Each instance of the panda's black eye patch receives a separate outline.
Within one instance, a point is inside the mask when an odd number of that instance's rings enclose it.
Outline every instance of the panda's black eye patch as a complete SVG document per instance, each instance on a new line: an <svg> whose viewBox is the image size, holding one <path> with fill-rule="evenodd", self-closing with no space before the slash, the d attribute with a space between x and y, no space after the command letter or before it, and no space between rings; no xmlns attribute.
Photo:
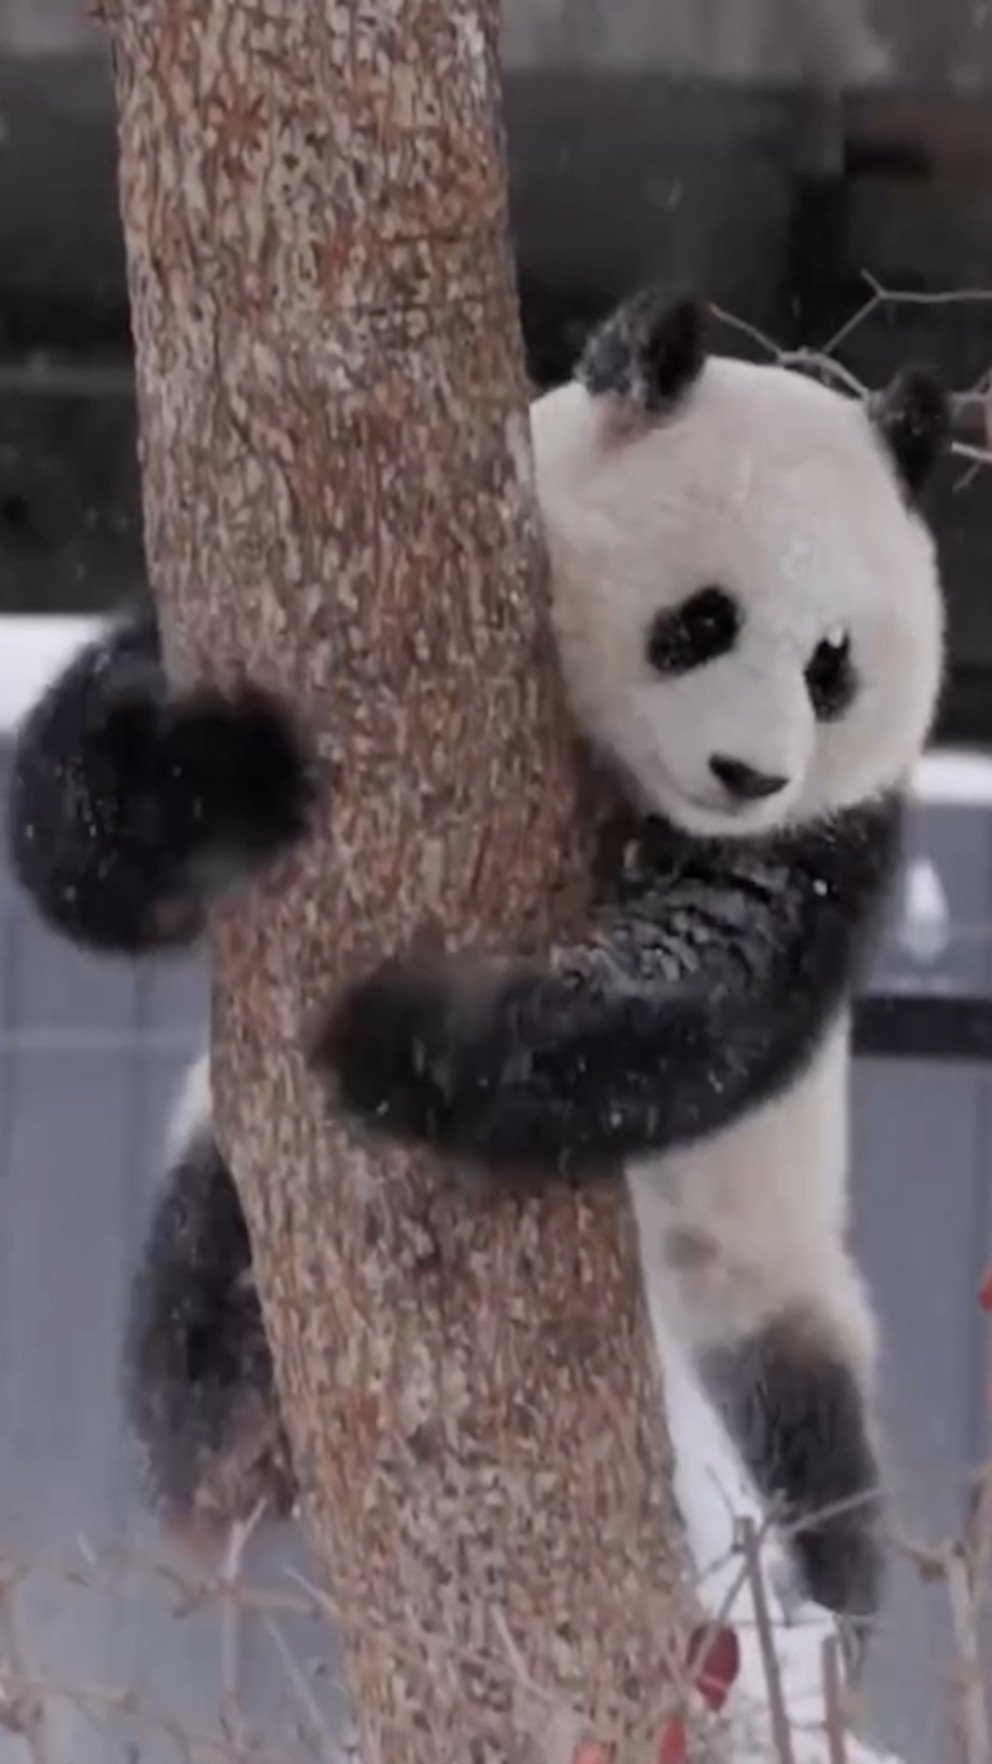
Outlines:
<svg viewBox="0 0 992 1764"><path fill-rule="evenodd" d="M831 721L840 718L850 706L854 696L857 682L853 665L849 632L839 630L830 633L817 644L805 670L806 684L815 714L820 721Z"/></svg>
<svg viewBox="0 0 992 1764"><path fill-rule="evenodd" d="M730 594L716 586L708 586L693 594L677 607L659 612L649 626L646 642L646 653L649 664L657 673L670 676L684 673L716 659L732 649L740 631L742 622L740 609Z"/></svg>

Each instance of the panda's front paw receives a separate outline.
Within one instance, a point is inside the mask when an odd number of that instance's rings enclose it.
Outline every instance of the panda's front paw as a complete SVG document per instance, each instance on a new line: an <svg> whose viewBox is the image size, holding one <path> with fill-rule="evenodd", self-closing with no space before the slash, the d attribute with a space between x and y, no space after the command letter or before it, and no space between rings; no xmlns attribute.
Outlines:
<svg viewBox="0 0 992 1764"><path fill-rule="evenodd" d="M294 714L280 698L250 681L225 692L206 685L170 705L169 755L179 772L187 777L202 803L201 829L220 853L227 849L235 856L235 873L260 869L286 854L306 836L318 800L318 783L315 759Z"/></svg>
<svg viewBox="0 0 992 1764"><path fill-rule="evenodd" d="M345 991L315 1036L310 1056L313 1069L334 1082L336 1104L349 1114L390 1135L444 1145L459 1084L458 992L439 966L419 966L394 959Z"/></svg>

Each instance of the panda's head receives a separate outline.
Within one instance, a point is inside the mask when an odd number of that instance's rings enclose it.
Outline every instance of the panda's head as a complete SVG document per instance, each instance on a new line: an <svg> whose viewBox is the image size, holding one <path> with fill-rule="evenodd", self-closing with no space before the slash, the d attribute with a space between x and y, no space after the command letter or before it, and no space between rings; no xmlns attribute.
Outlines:
<svg viewBox="0 0 992 1764"><path fill-rule="evenodd" d="M948 427L947 400L927 373L907 370L883 393L863 404L783 367L705 356L697 304L669 304L649 290L624 306L591 338L575 379L534 403L532 414L538 489L552 557L554 617L566 681L580 726L631 781L643 804L696 834L746 835L828 814L902 784L926 740L942 676L943 603L932 540L915 500L943 445Z"/></svg>

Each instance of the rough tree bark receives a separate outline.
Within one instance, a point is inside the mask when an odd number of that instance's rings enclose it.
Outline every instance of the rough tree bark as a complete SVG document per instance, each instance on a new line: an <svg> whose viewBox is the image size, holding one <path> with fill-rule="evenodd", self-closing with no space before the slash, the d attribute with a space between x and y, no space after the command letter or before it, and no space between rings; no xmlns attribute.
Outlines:
<svg viewBox="0 0 992 1764"><path fill-rule="evenodd" d="M282 1399L303 1489L339 1605L367 1762L559 1759L553 1706L577 1708L586 1732L623 1739L622 1758L647 1758L681 1593L654 1361L642 1312L632 1222L619 1192L509 1206L466 1202L433 1167L378 1148L372 1154L322 1119L299 1052L309 1014L345 978L418 935L474 943L541 928L575 910L589 843L547 636L507 226L496 60L497 0L117 0L112 20L121 140L121 182L137 355L148 560L176 666L222 678L243 668L290 696L322 738L332 802L311 849L272 886L218 924L214 1054L220 1127L246 1203Z"/></svg>

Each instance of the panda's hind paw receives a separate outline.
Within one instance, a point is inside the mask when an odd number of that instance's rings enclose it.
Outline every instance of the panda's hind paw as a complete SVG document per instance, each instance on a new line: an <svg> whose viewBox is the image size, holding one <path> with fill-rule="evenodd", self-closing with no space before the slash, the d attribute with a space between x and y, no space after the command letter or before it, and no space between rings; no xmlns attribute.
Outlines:
<svg viewBox="0 0 992 1764"><path fill-rule="evenodd" d="M809 1597L840 1616L863 1624L877 1615L883 1592L885 1572L885 1556L878 1523L869 1508L855 1508L797 1528L792 1540L799 1577Z"/></svg>

